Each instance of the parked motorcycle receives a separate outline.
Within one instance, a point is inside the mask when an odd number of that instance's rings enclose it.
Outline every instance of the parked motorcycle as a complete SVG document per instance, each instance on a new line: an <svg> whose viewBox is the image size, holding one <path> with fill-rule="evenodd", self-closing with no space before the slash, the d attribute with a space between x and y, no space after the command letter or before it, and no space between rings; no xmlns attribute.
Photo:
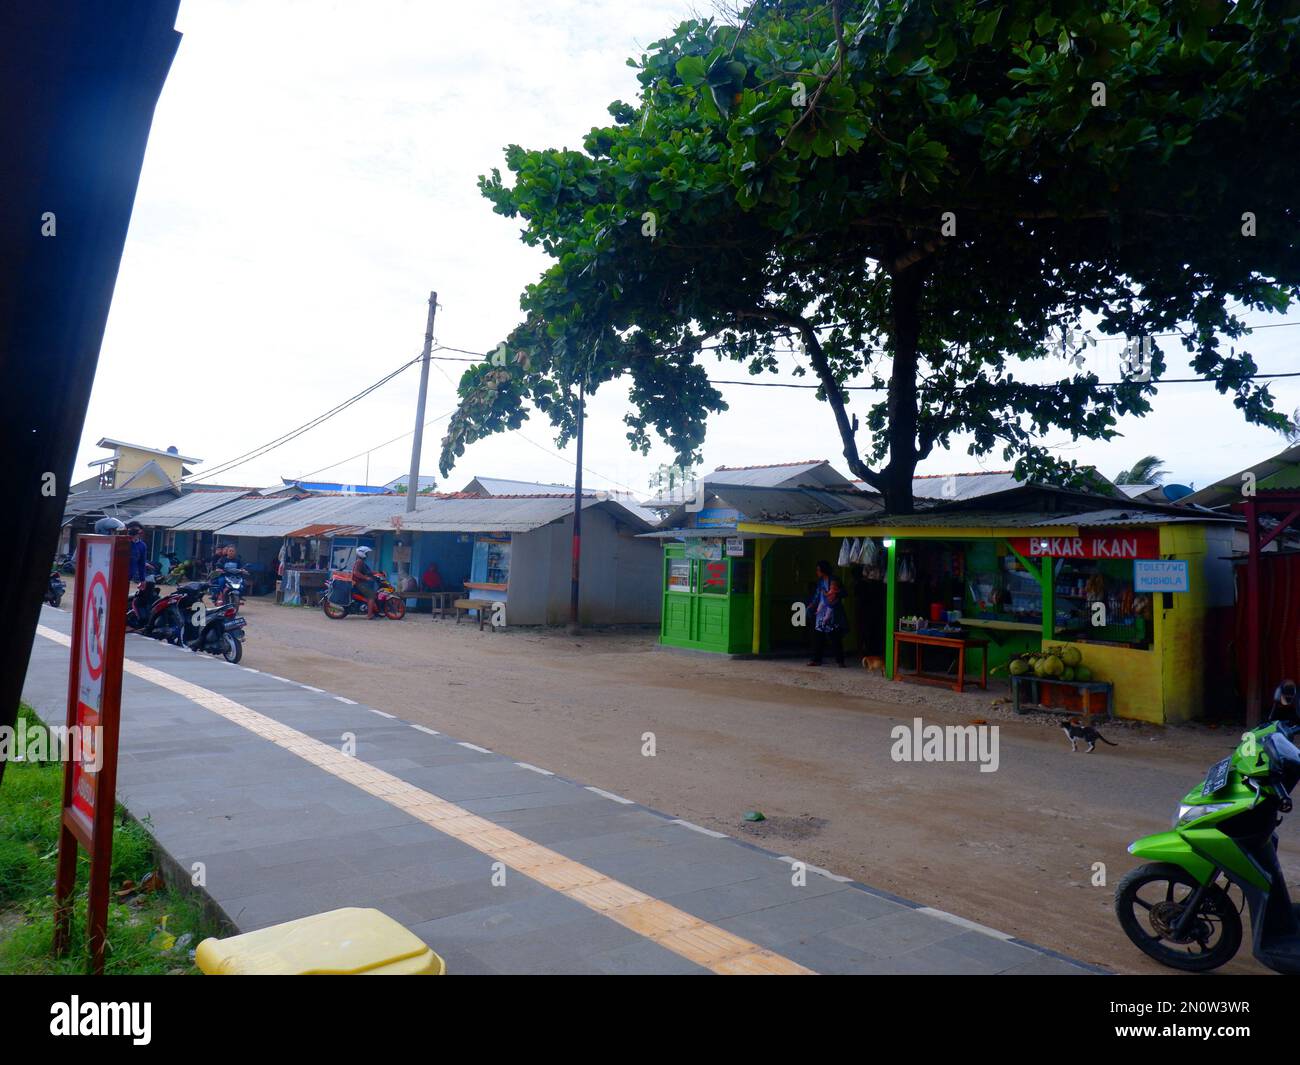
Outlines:
<svg viewBox="0 0 1300 1065"><path fill-rule="evenodd" d="M241 661L246 625L246 619L238 615L237 606L231 603L219 606L210 608L202 605L185 616L179 639L182 644L197 652L204 652L222 657L233 665Z"/></svg>
<svg viewBox="0 0 1300 1065"><path fill-rule="evenodd" d="M1204 781L1185 796L1170 831L1139 839L1129 846L1130 853L1153 861L1126 874L1116 890L1115 905L1120 925L1137 948L1164 965L1187 971L1207 971L1223 965L1237 953L1242 937L1240 910L1227 891L1235 884L1249 907L1253 934L1253 953L1262 964L1280 973L1300 974L1300 908L1292 903L1278 858L1276 828L1292 807L1290 792L1300 780L1300 750L1293 741L1300 732L1300 725L1273 722L1245 733L1235 752L1210 768Z"/></svg>
<svg viewBox="0 0 1300 1065"><path fill-rule="evenodd" d="M332 572L327 582L321 605L326 616L332 619L342 619L351 614L367 614L368 603L365 597L354 589L350 573ZM377 588L376 599L377 615L400 621L406 611L405 601L388 580L385 573L377 570L373 575Z"/></svg>
<svg viewBox="0 0 1300 1065"><path fill-rule="evenodd" d="M75 564L73 555L65 553L56 556L55 563L55 567L65 575L75 575Z"/></svg>
<svg viewBox="0 0 1300 1065"><path fill-rule="evenodd" d="M50 572L44 597L44 602L56 608L60 606L62 598L66 591L66 584L61 578L59 571L56 567Z"/></svg>
<svg viewBox="0 0 1300 1065"><path fill-rule="evenodd" d="M147 577L132 597L127 616L127 629L149 637L179 644L185 619L194 613L196 605L202 606L207 586L200 582L190 582L179 586L169 595L163 596L157 591L155 579Z"/></svg>

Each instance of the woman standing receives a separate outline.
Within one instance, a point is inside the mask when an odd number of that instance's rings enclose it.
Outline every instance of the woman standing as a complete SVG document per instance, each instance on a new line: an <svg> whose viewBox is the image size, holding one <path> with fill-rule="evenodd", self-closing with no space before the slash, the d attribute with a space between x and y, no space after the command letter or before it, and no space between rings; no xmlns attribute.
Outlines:
<svg viewBox="0 0 1300 1065"><path fill-rule="evenodd" d="M846 612L842 601L843 591L841 583L833 574L830 563L824 560L817 563L817 582L813 597L809 604L814 613L813 640L813 654L808 666L822 666L824 651L828 638L838 666L845 667L843 640L847 625Z"/></svg>

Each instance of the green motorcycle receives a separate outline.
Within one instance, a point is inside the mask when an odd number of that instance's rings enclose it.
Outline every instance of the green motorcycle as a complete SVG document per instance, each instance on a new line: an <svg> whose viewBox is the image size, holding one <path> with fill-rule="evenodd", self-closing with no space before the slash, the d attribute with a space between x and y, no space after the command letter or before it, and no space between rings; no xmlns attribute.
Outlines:
<svg viewBox="0 0 1300 1065"><path fill-rule="evenodd" d="M1241 909L1228 894L1230 885L1239 888L1250 911L1254 954L1262 964L1280 973L1300 974L1300 914L1291 900L1277 856L1276 828L1292 807L1290 792L1300 780L1300 751L1292 741L1300 731L1300 725L1270 723L1246 733L1235 752L1210 768L1204 781L1185 796L1171 830L1140 839L1129 845L1128 852L1151 862L1128 873L1116 888L1115 905L1120 926L1139 949L1162 964L1185 971L1211 971L1235 956L1242 939Z"/></svg>

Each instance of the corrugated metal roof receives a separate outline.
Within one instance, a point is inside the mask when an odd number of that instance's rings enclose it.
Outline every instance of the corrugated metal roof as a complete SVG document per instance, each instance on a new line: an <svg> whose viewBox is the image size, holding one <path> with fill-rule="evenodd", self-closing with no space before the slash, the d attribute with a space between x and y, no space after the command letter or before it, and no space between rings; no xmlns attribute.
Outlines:
<svg viewBox="0 0 1300 1065"><path fill-rule="evenodd" d="M812 460L798 463L733 468L721 467L704 475L703 479L708 484L743 485L757 487L795 486L815 471L820 471L822 467L827 467L826 473L835 478L839 477L825 460Z"/></svg>
<svg viewBox="0 0 1300 1065"><path fill-rule="evenodd" d="M1166 512L1131 511L1116 508L1073 514L1060 521L1034 521L1026 522L1027 527L1050 524L1064 524L1082 527L1139 525L1153 525L1196 522L1232 522L1235 517L1208 513L1197 513L1177 515Z"/></svg>
<svg viewBox="0 0 1300 1065"><path fill-rule="evenodd" d="M1019 487L1029 482L1018 481L1011 471L994 471L989 472L920 476L914 477L912 483L913 496L920 498L948 501L970 499Z"/></svg>
<svg viewBox="0 0 1300 1065"><path fill-rule="evenodd" d="M294 497L267 497L258 495L245 498L239 498L211 511L182 522L173 527L177 531L213 531L222 529L228 525L294 502Z"/></svg>
<svg viewBox="0 0 1300 1065"><path fill-rule="evenodd" d="M403 497L390 496L315 496L263 511L221 527L218 531L224 536L281 537L291 531L316 523L364 525L368 527L389 527L389 516L403 512L405 501Z"/></svg>
<svg viewBox="0 0 1300 1065"><path fill-rule="evenodd" d="M572 496L574 489L573 485L553 484L475 476L469 485L477 484L491 496L542 495L567 494ZM595 493L589 489L584 491L584 496ZM471 490L468 485L465 490Z"/></svg>
<svg viewBox="0 0 1300 1065"><path fill-rule="evenodd" d="M127 506L133 501L154 495L175 497L178 493L175 489L155 486L115 489L94 489L69 495L64 508L64 518L101 513L117 514L120 510L131 515L147 508L147 503L132 508Z"/></svg>
<svg viewBox="0 0 1300 1065"><path fill-rule="evenodd" d="M438 499L423 501L414 514L401 516L403 531L422 532L470 532L483 531L526 532L562 519L573 511L572 498L537 496L507 498L496 497L474 498ZM583 511L596 507L608 509L621 520L643 529L651 524L615 499L602 500L583 496Z"/></svg>
<svg viewBox="0 0 1300 1065"><path fill-rule="evenodd" d="M244 497L247 493L242 490L220 491L207 491L198 490L185 493L179 498L144 512L136 516L142 525L166 528L173 528L176 522L185 520L216 509L225 504Z"/></svg>

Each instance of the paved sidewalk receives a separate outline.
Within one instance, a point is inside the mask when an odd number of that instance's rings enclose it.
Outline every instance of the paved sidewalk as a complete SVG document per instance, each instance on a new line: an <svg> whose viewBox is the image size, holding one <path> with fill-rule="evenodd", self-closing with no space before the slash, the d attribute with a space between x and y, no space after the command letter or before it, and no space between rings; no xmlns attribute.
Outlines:
<svg viewBox="0 0 1300 1065"><path fill-rule="evenodd" d="M730 973L734 972L1072 974L1100 971L988 929L809 867L799 887L793 860L712 832L320 690L133 636L127 638L118 797L182 869L202 868L207 893L240 931L347 905L377 907L411 928L446 959L450 973ZM63 721L71 614L44 608L23 696L47 721Z"/></svg>

